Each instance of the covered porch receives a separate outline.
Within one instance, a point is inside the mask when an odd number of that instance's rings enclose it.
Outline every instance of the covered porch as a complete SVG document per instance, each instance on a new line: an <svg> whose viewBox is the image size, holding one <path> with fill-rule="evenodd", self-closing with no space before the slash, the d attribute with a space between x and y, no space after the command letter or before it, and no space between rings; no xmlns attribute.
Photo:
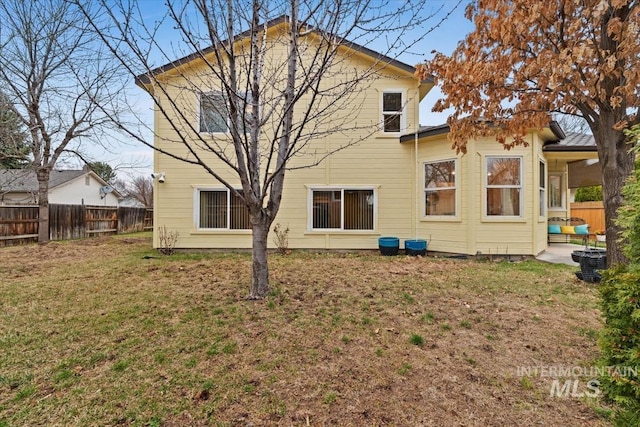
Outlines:
<svg viewBox="0 0 640 427"><path fill-rule="evenodd" d="M572 225L579 223L589 225L589 239L595 240L594 234L596 230L604 229L604 213L601 202L575 203L575 192L579 187L602 185L602 174L598 159L598 155L594 139L592 135L577 133L567 133L564 138L557 141L546 143L543 148L547 166L547 208L546 217L553 220L554 224L560 223L559 219L565 219L566 225ZM572 236L549 229L548 243L567 243L571 241Z"/></svg>

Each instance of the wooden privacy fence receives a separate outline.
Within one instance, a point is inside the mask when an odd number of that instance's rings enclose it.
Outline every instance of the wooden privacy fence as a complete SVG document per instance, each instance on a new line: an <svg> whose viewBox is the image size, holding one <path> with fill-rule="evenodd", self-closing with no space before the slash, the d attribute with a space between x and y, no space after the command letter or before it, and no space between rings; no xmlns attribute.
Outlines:
<svg viewBox="0 0 640 427"><path fill-rule="evenodd" d="M38 206L0 206L0 247L6 246L26 241L37 240L38 232L38 221L39 215Z"/></svg>
<svg viewBox="0 0 640 427"><path fill-rule="evenodd" d="M126 207L111 207L80 205L59 205L51 204L49 208L49 234L51 240L81 239L102 234L122 234L153 229L153 209ZM37 241L38 231L38 206L0 206L0 247L29 242Z"/></svg>
<svg viewBox="0 0 640 427"><path fill-rule="evenodd" d="M602 201L595 201L591 202L575 202L571 203L570 208L571 217L578 217L583 219L589 226L589 232L593 235L596 231L605 229L605 215Z"/></svg>

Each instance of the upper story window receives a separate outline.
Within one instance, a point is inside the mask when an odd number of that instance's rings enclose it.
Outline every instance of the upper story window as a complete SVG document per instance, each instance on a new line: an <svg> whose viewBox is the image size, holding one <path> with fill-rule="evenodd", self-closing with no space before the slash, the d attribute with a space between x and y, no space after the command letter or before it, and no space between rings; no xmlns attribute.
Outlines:
<svg viewBox="0 0 640 427"><path fill-rule="evenodd" d="M520 216L522 211L522 157L486 156L486 216Z"/></svg>
<svg viewBox="0 0 640 427"><path fill-rule="evenodd" d="M387 133L397 133L401 131L403 122L403 99L402 92L394 91L390 91L388 92L383 92L382 99L383 131Z"/></svg>
<svg viewBox="0 0 640 427"><path fill-rule="evenodd" d="M456 216L456 160L445 160L447 161L429 162L424 164L424 172L425 216Z"/></svg>
<svg viewBox="0 0 640 427"><path fill-rule="evenodd" d="M311 204L311 227L315 230L374 230L374 190L370 189L352 189L344 188L342 189L316 189L311 191L311 195L312 199Z"/></svg>
<svg viewBox="0 0 640 427"><path fill-rule="evenodd" d="M234 230L251 229L249 218L249 212L247 207L238 196L227 189L222 189L218 190L199 190L197 200L198 205L196 211L198 214L197 224L199 229L230 229Z"/></svg>
<svg viewBox="0 0 640 427"><path fill-rule="evenodd" d="M200 121L199 128L201 133L225 133L229 132L230 126L230 110L229 105L221 91L215 91L200 94ZM249 121L251 117L251 113L249 110L251 103L251 97L240 92L238 100L241 107L239 110L241 125L243 129L248 128Z"/></svg>
<svg viewBox="0 0 640 427"><path fill-rule="evenodd" d="M221 92L210 92L200 94L200 132L207 133L225 133L229 131L228 116L228 109L224 98Z"/></svg>

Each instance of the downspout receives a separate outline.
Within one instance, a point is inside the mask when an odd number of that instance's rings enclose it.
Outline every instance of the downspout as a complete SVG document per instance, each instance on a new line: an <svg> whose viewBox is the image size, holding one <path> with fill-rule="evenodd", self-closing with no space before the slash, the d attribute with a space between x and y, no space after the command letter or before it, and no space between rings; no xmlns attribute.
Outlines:
<svg viewBox="0 0 640 427"><path fill-rule="evenodd" d="M538 151L540 148L540 136L532 131L531 136L532 158L532 163L534 181L536 185L534 186L533 203L534 211L532 215L532 232L530 253L534 256L538 254L538 229L542 215L540 203L540 169L539 165L541 160L542 154ZM538 205L538 209L537 216L535 206ZM545 174L547 170L547 166L545 161ZM545 199L547 189L545 183ZM544 206L545 216L547 208ZM547 180L544 176L541 178Z"/></svg>
<svg viewBox="0 0 640 427"><path fill-rule="evenodd" d="M414 239L419 239L417 234L419 225L419 196L418 198L419 178L418 139L419 123L419 82L416 93L417 95L416 100L414 103L414 155L415 165L414 172L415 176L414 183L414 220L413 229Z"/></svg>

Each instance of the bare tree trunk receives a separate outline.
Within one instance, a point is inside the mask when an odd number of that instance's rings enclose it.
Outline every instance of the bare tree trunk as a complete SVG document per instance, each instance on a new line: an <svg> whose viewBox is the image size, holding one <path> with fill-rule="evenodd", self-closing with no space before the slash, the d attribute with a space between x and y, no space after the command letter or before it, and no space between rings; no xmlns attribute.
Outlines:
<svg viewBox="0 0 640 427"><path fill-rule="evenodd" d="M259 222L253 223L252 232L252 281L249 299L261 299L267 296L269 289L269 276L267 250L268 236L270 225L270 221L262 217Z"/></svg>
<svg viewBox="0 0 640 427"><path fill-rule="evenodd" d="M49 205L48 196L50 171L46 168L37 170L38 188L38 202L39 210L38 233L38 244L44 244L48 243L50 239L49 226Z"/></svg>
<svg viewBox="0 0 640 427"><path fill-rule="evenodd" d="M608 124L603 113L602 118L602 124L595 130L594 135L598 147L599 157L602 167L603 202L605 211L606 237L607 243L607 263L609 267L619 264L625 264L627 260L622 250L622 245L619 241L621 229L616 223L619 208L623 205L622 189L628 176L632 173L634 166L634 156L629 150L624 133L613 128L613 116Z"/></svg>

